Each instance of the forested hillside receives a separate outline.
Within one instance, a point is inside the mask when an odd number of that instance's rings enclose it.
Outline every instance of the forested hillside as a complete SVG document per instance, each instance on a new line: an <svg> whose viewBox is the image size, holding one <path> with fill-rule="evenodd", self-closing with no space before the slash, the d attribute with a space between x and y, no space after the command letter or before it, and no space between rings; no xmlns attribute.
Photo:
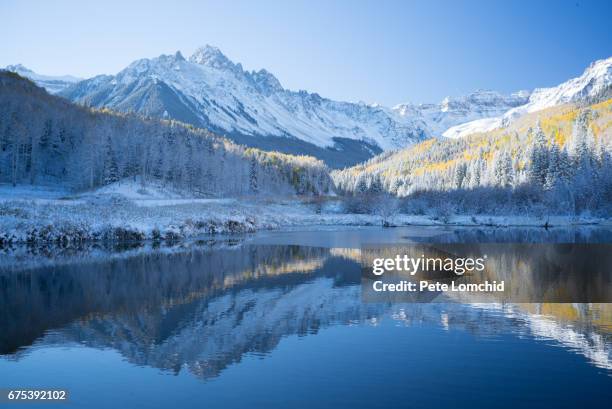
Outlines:
<svg viewBox="0 0 612 409"><path fill-rule="evenodd" d="M75 191L96 188L127 178L139 179L144 186L151 180L172 187L194 196L227 196L249 194L320 194L332 189L327 167L320 161L306 156L295 156L244 148L209 132L176 122L142 118L134 115L95 110L77 106L61 98L50 95L41 88L13 73L0 72L0 183L43 185L60 185Z"/></svg>
<svg viewBox="0 0 612 409"><path fill-rule="evenodd" d="M350 195L371 195L384 191L406 199L404 205L406 211L424 211L429 208L444 208L451 212L522 212L541 211L571 214L590 212L609 214L612 198L612 169L611 150L612 128L612 99L585 107L565 105L526 115L507 127L458 139L431 139L407 149L377 156L364 164L332 173L337 189Z"/></svg>

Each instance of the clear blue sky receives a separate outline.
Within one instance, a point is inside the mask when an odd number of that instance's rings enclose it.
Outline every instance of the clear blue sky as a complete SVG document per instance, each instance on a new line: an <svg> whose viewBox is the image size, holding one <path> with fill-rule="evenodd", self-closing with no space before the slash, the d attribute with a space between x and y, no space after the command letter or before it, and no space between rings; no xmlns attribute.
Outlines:
<svg viewBox="0 0 612 409"><path fill-rule="evenodd" d="M70 74L87 77L102 73L116 73L135 59L182 51L187 57L199 44L217 45L228 57L250 69L266 68L277 76L285 87L313 91L334 99L373 102L392 105L402 102L435 102L447 95L459 95L482 87L506 92L554 85L580 73L591 61L612 56L612 1L499 1L339 1L154 1L108 0L91 2L83 1L43 1L1 0L0 5L0 66L21 63L42 74Z"/></svg>

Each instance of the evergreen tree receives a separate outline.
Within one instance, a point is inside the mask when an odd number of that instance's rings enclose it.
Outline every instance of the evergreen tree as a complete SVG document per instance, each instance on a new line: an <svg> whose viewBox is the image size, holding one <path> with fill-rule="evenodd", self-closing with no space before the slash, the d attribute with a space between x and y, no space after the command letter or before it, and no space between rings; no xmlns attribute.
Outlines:
<svg viewBox="0 0 612 409"><path fill-rule="evenodd" d="M539 186L544 186L546 180L546 176L549 165L548 162L548 150L546 142L546 138L541 128L539 120L534 131L533 129L533 143L530 155L530 160L529 177L531 182Z"/></svg>
<svg viewBox="0 0 612 409"><path fill-rule="evenodd" d="M512 159L510 154L506 149L496 155L494 169L496 185L504 187L512 187L514 180L514 174L512 164Z"/></svg>
<svg viewBox="0 0 612 409"><path fill-rule="evenodd" d="M467 173L467 164L464 162L460 162L455 168L455 173L454 180L455 188L460 189L465 186L464 185L464 181L466 177Z"/></svg>
<svg viewBox="0 0 612 409"><path fill-rule="evenodd" d="M546 174L546 178L544 186L545 189L549 190L553 189L558 182L562 180L562 171L560 167L561 165L561 152L559 147L554 143L550 150L549 155L549 159L548 168Z"/></svg>
<svg viewBox="0 0 612 409"><path fill-rule="evenodd" d="M362 173L357 180L355 188L355 192L360 195L365 194L368 190L368 185L366 180L366 176Z"/></svg>
<svg viewBox="0 0 612 409"><path fill-rule="evenodd" d="M258 182L257 161L257 160L254 154L251 158L250 164L249 179L249 187L251 192L256 194L259 190Z"/></svg>
<svg viewBox="0 0 612 409"><path fill-rule="evenodd" d="M379 174L374 174L371 178L369 185L368 192L372 194L378 194L382 193L384 189L383 187L383 183Z"/></svg>
<svg viewBox="0 0 612 409"><path fill-rule="evenodd" d="M119 171L114 151L113 151L110 137L108 137L106 143L105 147L104 172L104 178L103 180L104 184L110 184L115 182L119 180Z"/></svg>

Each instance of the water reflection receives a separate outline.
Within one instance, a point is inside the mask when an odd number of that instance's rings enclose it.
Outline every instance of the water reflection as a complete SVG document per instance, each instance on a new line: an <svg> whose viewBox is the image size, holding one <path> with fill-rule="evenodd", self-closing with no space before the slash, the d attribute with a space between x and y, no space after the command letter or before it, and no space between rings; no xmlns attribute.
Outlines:
<svg viewBox="0 0 612 409"><path fill-rule="evenodd" d="M485 283L503 283L503 287L495 291L481 292L447 292L455 299L471 303L480 302L528 303L533 302L562 303L612 303L612 245L603 243L437 243L431 244L411 243L402 245L382 245L362 248L360 252L363 271L364 300L372 302L424 302L441 301L439 295L443 293L437 289L412 292L380 292L381 283L396 285L409 282L419 289L419 283L424 280L449 286L474 285ZM393 261L386 269L378 265L379 275L373 269L374 262ZM421 261L418 268L408 261ZM475 259L480 261L481 269L477 269ZM471 269L464 261L471 260Z"/></svg>
<svg viewBox="0 0 612 409"><path fill-rule="evenodd" d="M384 319L403 326L430 324L447 331L466 331L478 337L495 337L509 334L552 342L584 357L595 367L612 370L612 304L480 304L465 300L431 304L391 304L361 303L361 251L353 243L372 238L372 231L356 230L351 236L353 241L345 247L319 232L321 246L294 245L297 232L287 242L274 242L272 235L252 240L206 241L163 246L142 245L118 248L95 246L58 252L20 248L4 255L0 262L0 351L6 358L19 360L34 348L77 343L96 348L113 348L133 364L153 367L176 373L184 369L202 380L218 376L229 366L239 362L248 354L268 354L285 336L315 334L322 328L338 325L377 325ZM392 233L416 242L415 236L460 241L471 237L484 241L492 241L486 232L444 230L425 235L409 229ZM610 232L564 233L563 239L607 241ZM495 231L493 239L517 242L516 235L532 237L534 233L507 231L514 238L502 237ZM521 257L520 253L507 253L504 258Z"/></svg>

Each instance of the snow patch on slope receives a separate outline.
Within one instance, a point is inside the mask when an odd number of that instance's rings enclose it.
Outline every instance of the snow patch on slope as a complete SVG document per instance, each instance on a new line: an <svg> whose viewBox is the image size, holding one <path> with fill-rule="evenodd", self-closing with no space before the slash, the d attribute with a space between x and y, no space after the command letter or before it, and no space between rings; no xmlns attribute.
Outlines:
<svg viewBox="0 0 612 409"><path fill-rule="evenodd" d="M500 127L502 122L500 117L496 117L492 118L485 118L476 120L452 127L443 133L443 136L449 138L459 138L468 135L481 132L487 132Z"/></svg>

